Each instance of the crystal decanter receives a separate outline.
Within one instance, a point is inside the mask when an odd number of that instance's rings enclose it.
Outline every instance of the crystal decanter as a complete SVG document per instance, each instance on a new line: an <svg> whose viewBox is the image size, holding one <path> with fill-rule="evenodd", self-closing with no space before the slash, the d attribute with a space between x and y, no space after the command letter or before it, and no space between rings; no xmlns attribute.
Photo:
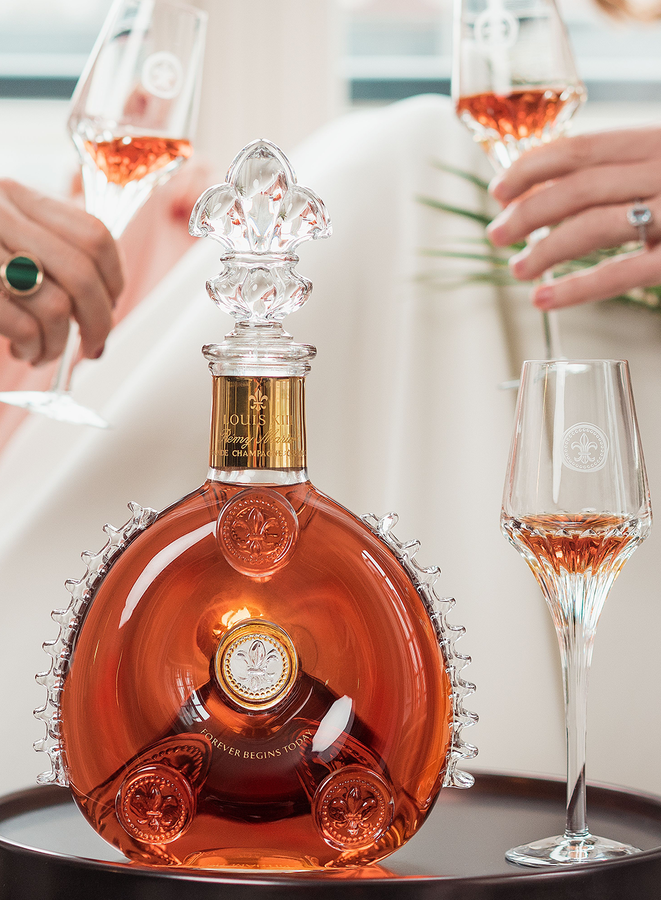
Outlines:
<svg viewBox="0 0 661 900"><path fill-rule="evenodd" d="M446 616L454 601L436 596L437 568L423 569L415 560L418 542L401 543L392 532L396 516L358 518L316 489L307 478L303 383L316 349L296 342L282 328L282 318L305 303L312 285L296 271L298 243L331 234L323 202L297 181L283 152L267 141L255 141L235 158L225 183L207 189L191 215L191 234L215 238L223 247L222 272L206 285L213 300L237 319L223 343L203 348L214 379L209 475L202 486L160 513L131 504L132 517L120 530L106 525L107 543L98 554L82 554L88 568L82 580L67 583L71 605L52 614L61 629L57 640L44 646L52 658L50 671L37 679L48 689L47 704L35 713L46 723L46 737L34 746L49 753L52 766L39 780L69 786L81 811L94 828L132 860L144 864L214 868L311 869L361 865L381 860L408 840L424 824L442 785L468 787L473 779L456 766L476 751L461 739L461 729L476 719L462 704L473 687L460 676L469 659L455 652L455 640L464 630L447 624Z"/></svg>

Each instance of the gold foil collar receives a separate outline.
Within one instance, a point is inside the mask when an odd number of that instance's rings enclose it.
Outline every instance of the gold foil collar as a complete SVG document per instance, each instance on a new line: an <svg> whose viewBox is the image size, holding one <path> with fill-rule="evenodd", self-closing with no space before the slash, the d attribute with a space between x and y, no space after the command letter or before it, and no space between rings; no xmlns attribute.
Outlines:
<svg viewBox="0 0 661 900"><path fill-rule="evenodd" d="M211 467L223 469L234 468L304 468L306 464L306 444L304 410L304 380L298 377L278 378L256 377L214 376L214 384L210 460Z"/></svg>

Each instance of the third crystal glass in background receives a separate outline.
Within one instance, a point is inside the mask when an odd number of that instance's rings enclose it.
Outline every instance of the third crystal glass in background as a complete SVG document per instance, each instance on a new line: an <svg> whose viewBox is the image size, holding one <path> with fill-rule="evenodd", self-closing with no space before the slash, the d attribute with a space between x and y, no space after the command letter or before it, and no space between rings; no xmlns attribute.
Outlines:
<svg viewBox="0 0 661 900"><path fill-rule="evenodd" d="M649 534L651 523L650 498L626 361L598 360L560 360L524 362L501 518L503 532L527 562L540 585L555 625L560 647L564 685L567 740L567 813L565 833L507 851L509 861L528 866L564 865L618 858L638 851L631 846L591 835L586 823L585 768L587 684L597 623L604 603L617 574L639 543Z"/></svg>
<svg viewBox="0 0 661 900"><path fill-rule="evenodd" d="M116 239L122 232L156 187L166 181L192 153L192 140L196 124L207 14L191 6L162 0L116 0L111 9L75 91L68 126L81 158L86 210L101 220ZM68 341L55 378L48 391L3 392L0 401L67 422L106 427L104 419L72 399L70 392L71 375L80 347L78 325L72 319Z"/></svg>
<svg viewBox="0 0 661 900"><path fill-rule="evenodd" d="M553 0L456 0L452 92L457 115L481 144L496 169L507 168L527 149L558 137L562 134L575 111L586 98L585 90L577 73L567 33ZM556 316L545 313L543 320L548 357L561 357ZM541 229L530 238L541 239L548 231Z"/></svg>

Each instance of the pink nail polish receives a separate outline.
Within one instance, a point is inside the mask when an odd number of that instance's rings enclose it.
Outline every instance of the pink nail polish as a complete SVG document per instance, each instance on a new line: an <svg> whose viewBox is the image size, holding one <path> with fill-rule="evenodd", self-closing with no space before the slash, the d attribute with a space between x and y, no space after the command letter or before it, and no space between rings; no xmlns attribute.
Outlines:
<svg viewBox="0 0 661 900"><path fill-rule="evenodd" d="M504 173L498 173L490 182L488 190L493 196L497 196L498 190L504 178Z"/></svg>
<svg viewBox="0 0 661 900"><path fill-rule="evenodd" d="M553 295L554 291L552 286L544 285L536 289L533 296L533 304L540 309L550 309L553 305Z"/></svg>

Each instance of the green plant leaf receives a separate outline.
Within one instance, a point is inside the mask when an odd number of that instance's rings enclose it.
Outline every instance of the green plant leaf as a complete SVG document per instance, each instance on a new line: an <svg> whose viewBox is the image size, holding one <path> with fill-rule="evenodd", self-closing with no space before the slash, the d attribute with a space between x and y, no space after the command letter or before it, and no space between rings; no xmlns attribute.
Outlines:
<svg viewBox="0 0 661 900"><path fill-rule="evenodd" d="M444 203L431 198L420 196L416 196L417 201L434 209L460 216L476 221L485 226L491 222L491 217L484 214L467 210Z"/></svg>
<svg viewBox="0 0 661 900"><path fill-rule="evenodd" d="M505 286L526 284L511 276L507 268L510 257L526 247L526 242L518 242L503 249L503 255L498 255L497 250L488 238L442 236L440 242L458 247L477 244L492 249L493 253L479 253L466 250L442 248L426 248L419 251L422 256L459 259L469 259L488 264L494 267L491 271L459 273L430 272L419 275L416 280L436 288L448 290L465 286L472 283ZM603 261L636 250L638 245L634 242L628 242L620 247L601 249L574 260L565 261L554 268L554 277L570 274L596 265ZM654 312L661 312L661 284L648 287L637 288L602 301L627 305ZM485 227L492 221L489 216L427 197L417 195L415 200L433 209L478 222ZM432 161L434 167L467 180L486 192L489 184L473 174L438 161Z"/></svg>
<svg viewBox="0 0 661 900"><path fill-rule="evenodd" d="M448 258L472 259L490 263L497 266L507 267L508 263L507 259L493 255L473 253L458 251L427 249L423 249L419 251L421 255Z"/></svg>
<svg viewBox="0 0 661 900"><path fill-rule="evenodd" d="M487 182L475 175L471 173L442 162L438 160L433 160L432 165L433 167L450 174L455 175L473 184L486 193L488 190L489 182Z"/></svg>

